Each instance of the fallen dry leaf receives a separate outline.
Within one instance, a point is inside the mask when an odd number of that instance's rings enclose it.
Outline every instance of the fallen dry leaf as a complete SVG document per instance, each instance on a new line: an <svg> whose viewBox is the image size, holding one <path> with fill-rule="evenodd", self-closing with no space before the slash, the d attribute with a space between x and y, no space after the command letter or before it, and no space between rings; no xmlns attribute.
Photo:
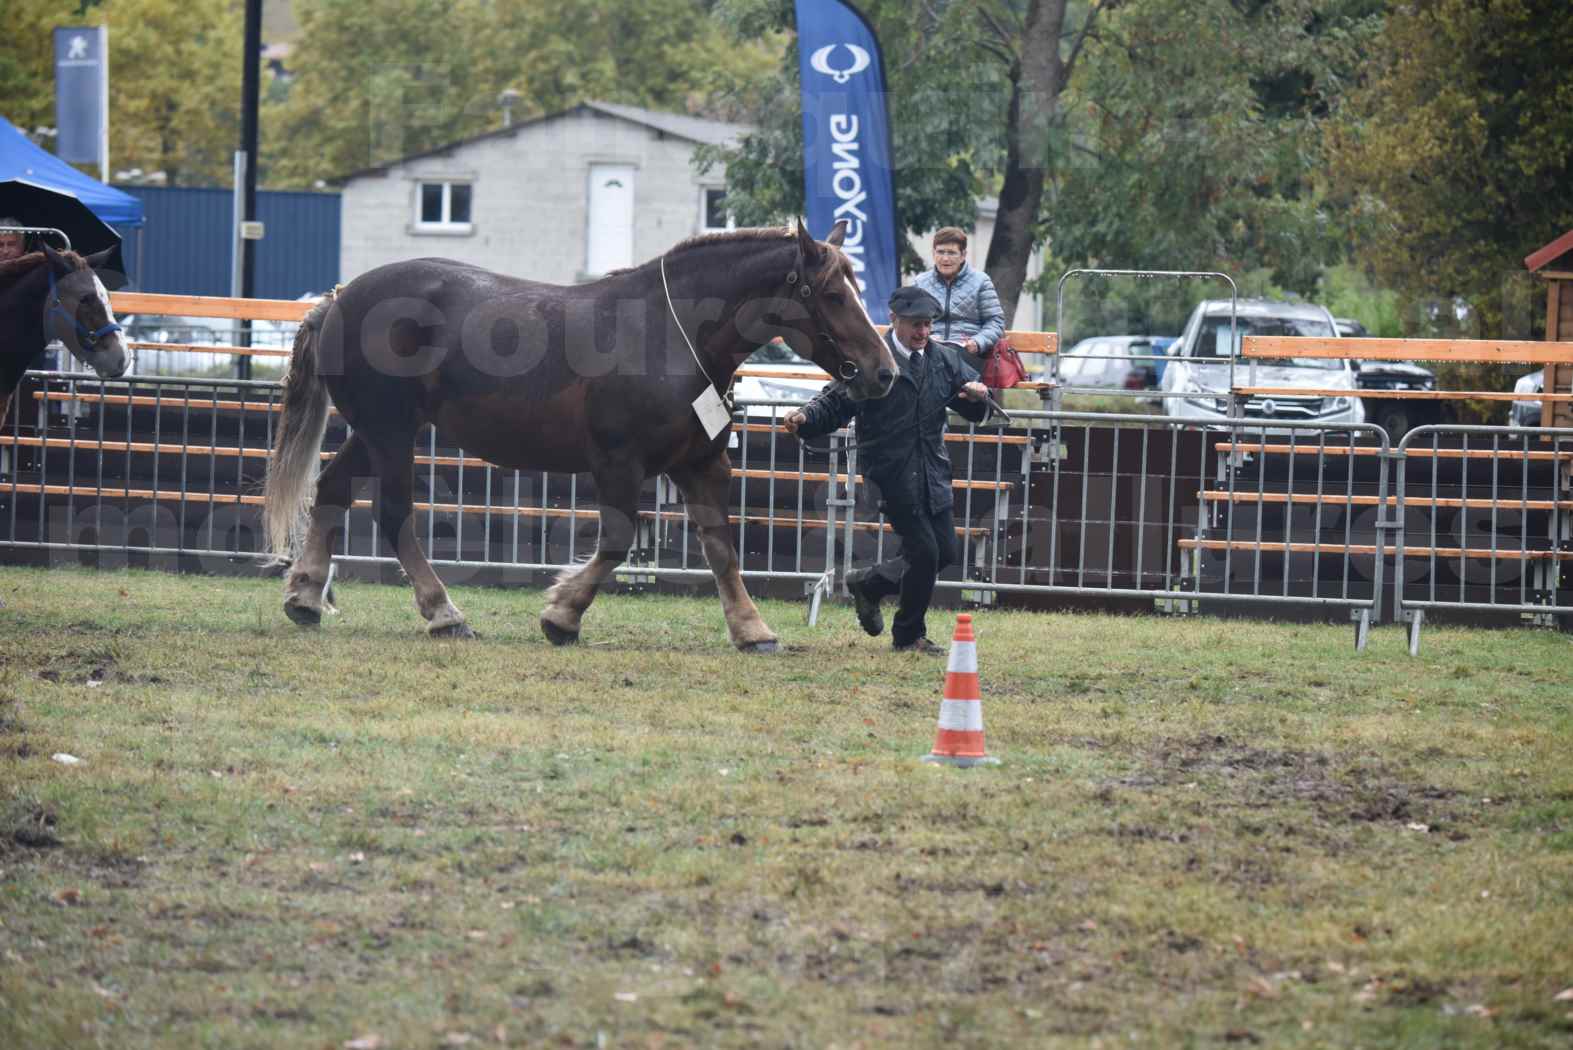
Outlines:
<svg viewBox="0 0 1573 1050"><path fill-rule="evenodd" d="M1568 1001L1573 1001L1573 987L1569 987L1556 995L1553 1001L1561 1002Z"/></svg>
<svg viewBox="0 0 1573 1050"><path fill-rule="evenodd" d="M1267 978L1260 976L1255 976L1246 984L1246 991L1253 996L1264 999L1278 999L1281 995L1280 990L1274 982Z"/></svg>
<svg viewBox="0 0 1573 1050"><path fill-rule="evenodd" d="M64 765L73 766L81 764L82 759L68 753L56 753L51 756L53 761Z"/></svg>
<svg viewBox="0 0 1573 1050"><path fill-rule="evenodd" d="M342 1043L343 1050L380 1050L387 1045L382 1037L376 1034L369 1034Z"/></svg>
<svg viewBox="0 0 1573 1050"><path fill-rule="evenodd" d="M79 889L72 888L59 890L49 898L54 903L61 906L71 906L81 903L81 893Z"/></svg>
<svg viewBox="0 0 1573 1050"><path fill-rule="evenodd" d="M450 1032L445 1035L443 1041L444 1046L456 1047L468 1045L475 1038L467 1033L459 1032Z"/></svg>

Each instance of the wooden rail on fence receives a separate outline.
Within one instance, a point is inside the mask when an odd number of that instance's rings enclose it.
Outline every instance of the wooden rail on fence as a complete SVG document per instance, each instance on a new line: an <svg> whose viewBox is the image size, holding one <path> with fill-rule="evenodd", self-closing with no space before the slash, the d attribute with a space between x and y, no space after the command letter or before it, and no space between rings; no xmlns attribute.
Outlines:
<svg viewBox="0 0 1573 1050"><path fill-rule="evenodd" d="M1384 361L1450 361L1474 363L1560 365L1573 363L1573 342L1562 341L1362 338L1344 338L1246 335L1242 343L1242 357L1268 361L1296 358L1341 359ZM1565 404L1573 400L1573 391L1550 391L1529 395L1500 391L1468 391L1358 390L1353 396L1377 399L1438 400L1539 401L1553 406L1555 425L1573 425L1573 413ZM1243 396L1352 396L1349 390L1235 385L1233 393Z"/></svg>
<svg viewBox="0 0 1573 1050"><path fill-rule="evenodd" d="M117 313L190 316L242 320L262 320L299 323L316 301L252 299L131 292L117 292L111 294L111 303ZM1008 331L1004 334L1019 353L1051 355L1059 351L1056 332ZM137 347L145 349L249 354L255 356L288 356L289 351L274 349L251 349L223 346L152 343L136 343ZM746 367L736 374L765 378L784 378L829 380L829 375ZM889 326L877 324L876 329L883 335Z"/></svg>
<svg viewBox="0 0 1573 1050"><path fill-rule="evenodd" d="M263 496L243 493L184 493L179 491L142 488L24 483L12 483L0 489L8 494L54 496L189 503L198 507L216 505L261 507L264 503ZM498 505L492 506L416 501L411 504L414 511L422 513L480 515L486 517L500 517L599 520L599 510L573 507L554 507ZM824 529L830 521L822 517L793 517L746 513L728 515L729 524L764 525L780 528ZM637 516L643 520L660 520L680 525L686 518L686 511L661 511L641 509ZM852 521L851 527L858 532L894 532L890 523L882 521ZM981 539L992 531L989 526L953 526L957 537ZM362 498L351 501L350 509L367 510L373 508L371 499ZM845 521L834 521L836 528L845 526Z"/></svg>
<svg viewBox="0 0 1573 1050"><path fill-rule="evenodd" d="M1243 356L1262 359L1305 358L1350 358L1362 360L1439 361L1510 364L1515 363L1573 363L1573 342L1497 340L1356 338L1268 336L1246 335L1243 340Z"/></svg>
<svg viewBox="0 0 1573 1050"><path fill-rule="evenodd" d="M116 292L111 294L111 305L117 313L192 316L215 318L291 322L300 322L315 303L311 301L256 299L175 295L135 292ZM224 348L223 352L231 352L231 348Z"/></svg>

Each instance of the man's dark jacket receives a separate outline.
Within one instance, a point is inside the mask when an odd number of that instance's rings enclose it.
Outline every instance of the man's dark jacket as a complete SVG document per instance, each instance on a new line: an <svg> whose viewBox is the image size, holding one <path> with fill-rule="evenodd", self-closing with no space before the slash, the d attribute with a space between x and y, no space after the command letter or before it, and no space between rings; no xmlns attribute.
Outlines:
<svg viewBox="0 0 1573 1050"><path fill-rule="evenodd" d="M802 410L807 420L797 430L801 436L811 438L827 435L856 417L857 456L864 477L876 484L886 502L935 512L952 506L950 461L943 440L946 406L972 422L980 423L987 417L988 403L970 401L958 396L962 386L979 378L962 349L957 345L931 340L923 352L922 375L915 377L912 362L896 349L893 329L886 336L901 371L887 397L857 402L848 396L844 382L832 383Z"/></svg>

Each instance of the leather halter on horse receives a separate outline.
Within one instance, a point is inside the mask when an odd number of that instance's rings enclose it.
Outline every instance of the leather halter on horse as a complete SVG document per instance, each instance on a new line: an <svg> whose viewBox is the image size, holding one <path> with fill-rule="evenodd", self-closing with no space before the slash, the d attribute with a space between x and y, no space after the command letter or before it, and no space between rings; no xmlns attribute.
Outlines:
<svg viewBox="0 0 1573 1050"><path fill-rule="evenodd" d="M53 268L46 263L50 293L46 315L52 321L58 315L65 318L74 325L80 346L84 352L92 352L97 341L113 333L123 331L123 326L112 321L96 330L90 330L72 313L66 310L61 298Z"/></svg>
<svg viewBox="0 0 1573 1050"><path fill-rule="evenodd" d="M816 337L824 344L829 346L837 355L841 356L840 346L833 336L825 322L819 303L803 270L803 257L800 251L794 263L794 269L786 275L787 285L797 287L799 296L809 304L811 318L816 326ZM855 363L843 357L841 364L838 369L840 379L844 381L852 381L860 375L861 371Z"/></svg>

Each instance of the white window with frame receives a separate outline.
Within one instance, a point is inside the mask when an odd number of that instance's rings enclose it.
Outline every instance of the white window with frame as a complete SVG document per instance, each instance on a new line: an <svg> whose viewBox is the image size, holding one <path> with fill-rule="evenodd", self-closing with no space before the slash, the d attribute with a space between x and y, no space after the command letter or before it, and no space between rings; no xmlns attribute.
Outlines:
<svg viewBox="0 0 1573 1050"><path fill-rule="evenodd" d="M416 184L414 230L418 233L453 234L468 234L473 231L472 212L473 187L469 181L449 180L421 180Z"/></svg>
<svg viewBox="0 0 1573 1050"><path fill-rule="evenodd" d="M726 207L726 192L724 188L716 187L700 187L700 232L714 232L735 229L735 223Z"/></svg>

